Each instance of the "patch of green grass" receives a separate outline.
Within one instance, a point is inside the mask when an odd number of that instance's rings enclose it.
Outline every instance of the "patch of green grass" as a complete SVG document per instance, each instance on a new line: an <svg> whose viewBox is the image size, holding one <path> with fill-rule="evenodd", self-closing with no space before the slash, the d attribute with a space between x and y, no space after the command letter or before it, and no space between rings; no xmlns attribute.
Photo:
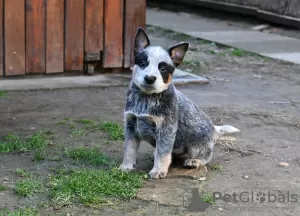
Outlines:
<svg viewBox="0 0 300 216"><path fill-rule="evenodd" d="M110 122L103 122L99 124L99 128L108 134L110 140L115 140L113 141L122 140L124 139L124 132L123 127L116 123Z"/></svg>
<svg viewBox="0 0 300 216"><path fill-rule="evenodd" d="M205 193L202 193L202 197L201 197L203 201L208 203L213 204L215 203L212 193L207 192L203 192Z"/></svg>
<svg viewBox="0 0 300 216"><path fill-rule="evenodd" d="M84 119L78 119L76 120L75 121L75 122L86 125L95 125L96 127L96 122L94 120Z"/></svg>
<svg viewBox="0 0 300 216"><path fill-rule="evenodd" d="M49 143L47 139L48 139L48 136L42 131L30 136L28 136L25 140L21 140L21 138L13 134L10 134L6 136L3 140L4 141L0 141L0 153L8 153L13 151L26 152L27 152L31 150L36 150L36 149L40 150L45 148Z"/></svg>
<svg viewBox="0 0 300 216"><path fill-rule="evenodd" d="M247 53L245 50L237 48L232 48L234 49L230 49L230 52L232 56L242 57L246 55Z"/></svg>
<svg viewBox="0 0 300 216"><path fill-rule="evenodd" d="M17 168L16 171L16 175L18 175L20 177L28 177L32 176L32 174L24 169L22 168Z"/></svg>
<svg viewBox="0 0 300 216"><path fill-rule="evenodd" d="M0 216L37 216L38 214L36 210L32 208L23 208L25 209L20 209L11 211L7 209L1 209L0 212Z"/></svg>
<svg viewBox="0 0 300 216"><path fill-rule="evenodd" d="M199 39L199 44L202 45L210 44L213 42L209 41L203 39Z"/></svg>
<svg viewBox="0 0 300 216"><path fill-rule="evenodd" d="M214 164L209 167L214 171L221 171L223 168L223 166L218 163Z"/></svg>
<svg viewBox="0 0 300 216"><path fill-rule="evenodd" d="M62 120L55 123L58 125L68 125L69 124L66 120Z"/></svg>
<svg viewBox="0 0 300 216"><path fill-rule="evenodd" d="M0 191L2 191L6 190L6 187L2 184L0 184Z"/></svg>
<svg viewBox="0 0 300 216"><path fill-rule="evenodd" d="M5 97L7 95L7 91L4 90L0 90L0 97Z"/></svg>
<svg viewBox="0 0 300 216"><path fill-rule="evenodd" d="M14 189L15 193L19 195L20 196L25 197L29 197L33 195L33 194L41 191L43 187L42 183L39 181L33 178L26 178L28 179L23 179L19 181L15 184L15 188Z"/></svg>
<svg viewBox="0 0 300 216"><path fill-rule="evenodd" d="M69 204L75 201L78 201L88 206L98 207L102 203L108 202L109 199L114 198L130 200L136 196L136 190L142 186L143 182L143 173L131 172L125 173L120 171L116 169L108 170L99 170L81 169L79 170L73 170L68 173L65 173L61 175L56 175L52 176L50 180L52 183L51 196L54 202L57 203Z"/></svg>
<svg viewBox="0 0 300 216"><path fill-rule="evenodd" d="M80 128L75 128L77 129L73 129L71 132L72 135L76 137L83 136L85 135L85 132Z"/></svg>
<svg viewBox="0 0 300 216"><path fill-rule="evenodd" d="M72 149L68 151L67 152L67 156L71 158L77 162L82 163L88 163L95 166L105 165L109 165L113 163L112 162L111 159L99 151L99 149L95 147L90 149L89 148L79 147L77 148Z"/></svg>
<svg viewBox="0 0 300 216"><path fill-rule="evenodd" d="M34 152L34 156L33 160L36 162L45 160L45 153L41 150L37 150Z"/></svg>

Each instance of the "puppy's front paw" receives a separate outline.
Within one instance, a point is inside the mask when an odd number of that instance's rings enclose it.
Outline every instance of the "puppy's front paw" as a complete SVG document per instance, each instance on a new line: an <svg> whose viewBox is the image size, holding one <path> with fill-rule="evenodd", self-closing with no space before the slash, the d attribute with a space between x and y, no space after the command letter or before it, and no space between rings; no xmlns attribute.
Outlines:
<svg viewBox="0 0 300 216"><path fill-rule="evenodd" d="M167 171L159 171L152 169L148 174L148 178L151 179L161 179L166 178L167 174Z"/></svg>
<svg viewBox="0 0 300 216"><path fill-rule="evenodd" d="M121 170L125 172L128 172L134 170L134 168L133 164L127 164L123 163L119 166L119 170Z"/></svg>
<svg viewBox="0 0 300 216"><path fill-rule="evenodd" d="M186 168L197 168L202 165L200 160L198 159L187 159L184 161L184 165L182 165Z"/></svg>

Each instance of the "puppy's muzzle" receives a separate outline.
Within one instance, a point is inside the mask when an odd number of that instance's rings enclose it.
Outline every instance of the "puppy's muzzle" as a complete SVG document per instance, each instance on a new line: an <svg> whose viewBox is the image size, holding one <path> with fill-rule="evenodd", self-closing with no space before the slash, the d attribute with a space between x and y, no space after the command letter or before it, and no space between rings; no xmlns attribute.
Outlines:
<svg viewBox="0 0 300 216"><path fill-rule="evenodd" d="M145 83L149 85L155 84L153 83L156 81L156 77L154 76L145 76L144 79Z"/></svg>

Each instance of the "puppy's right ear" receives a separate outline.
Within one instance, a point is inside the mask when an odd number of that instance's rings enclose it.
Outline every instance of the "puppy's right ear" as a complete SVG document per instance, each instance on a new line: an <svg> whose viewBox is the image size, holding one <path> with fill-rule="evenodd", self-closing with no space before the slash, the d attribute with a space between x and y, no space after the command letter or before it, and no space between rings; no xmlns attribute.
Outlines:
<svg viewBox="0 0 300 216"><path fill-rule="evenodd" d="M146 47L150 45L150 41L146 33L143 28L139 27L136 34L134 48L134 55L136 55L138 53L142 52Z"/></svg>

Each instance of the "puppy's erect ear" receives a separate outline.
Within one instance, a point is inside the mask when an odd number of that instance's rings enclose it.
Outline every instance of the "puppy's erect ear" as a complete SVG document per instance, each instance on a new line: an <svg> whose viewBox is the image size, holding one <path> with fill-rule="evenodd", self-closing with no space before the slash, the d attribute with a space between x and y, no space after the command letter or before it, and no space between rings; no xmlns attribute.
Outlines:
<svg viewBox="0 0 300 216"><path fill-rule="evenodd" d="M168 51L171 58L173 62L176 67L180 65L188 49L189 45L189 43L182 43L178 44L170 48L169 49Z"/></svg>
<svg viewBox="0 0 300 216"><path fill-rule="evenodd" d="M150 41L146 33L143 28L139 27L136 34L134 48L134 55L136 55L138 53L142 52L146 47L150 45Z"/></svg>

